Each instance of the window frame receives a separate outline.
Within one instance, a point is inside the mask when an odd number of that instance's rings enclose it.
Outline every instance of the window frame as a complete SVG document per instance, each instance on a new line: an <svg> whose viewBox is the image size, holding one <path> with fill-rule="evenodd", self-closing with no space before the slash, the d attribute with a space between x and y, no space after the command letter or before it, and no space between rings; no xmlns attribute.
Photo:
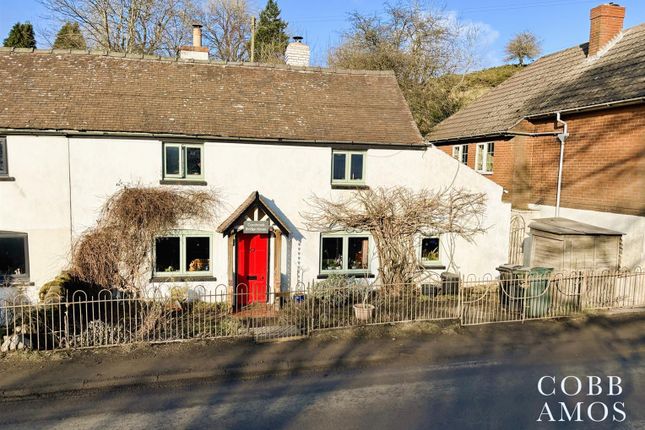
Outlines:
<svg viewBox="0 0 645 430"><path fill-rule="evenodd" d="M332 150L331 163L331 185L365 185L366 179L367 151L345 150ZM343 154L346 156L345 169L345 179L334 179L334 156L337 154ZM353 155L358 155L362 156L362 164L361 179L347 179L351 177L351 160Z"/></svg>
<svg viewBox="0 0 645 430"><path fill-rule="evenodd" d="M452 150L452 157L459 161L460 162L466 165L468 164L468 144L461 144L459 145L453 145Z"/></svg>
<svg viewBox="0 0 645 430"><path fill-rule="evenodd" d="M0 238L23 238L23 244L25 263L25 273L19 274L10 274L6 275L0 272L0 281L4 281L8 278L10 284L13 281L30 281L30 269L29 246L28 233L20 232L0 231Z"/></svg>
<svg viewBox="0 0 645 430"><path fill-rule="evenodd" d="M327 232L329 233L321 233L319 247L319 273L322 275L331 275L335 274L344 275L367 275L371 274L372 266L373 245L372 236L368 233ZM338 238L342 238L342 268L339 270L335 270L323 269L323 241L328 238L331 239ZM349 248L349 238L368 238L368 254L367 263L368 267L365 269L349 269L349 256L348 252Z"/></svg>
<svg viewBox="0 0 645 430"><path fill-rule="evenodd" d="M494 142L484 142L482 143L477 143L476 149L475 168L476 171L483 174L494 174ZM489 171L488 167L488 159L491 153L493 154L490 169ZM478 166L478 161L481 155L482 164L480 169ZM492 146L492 151L490 150Z"/></svg>
<svg viewBox="0 0 645 430"><path fill-rule="evenodd" d="M441 235L422 235L419 239L418 246L418 250L419 260L424 268L441 268L445 267L442 261L443 253L441 243ZM434 239L438 239L438 256L437 260L425 260L423 257L423 239Z"/></svg>
<svg viewBox="0 0 645 430"><path fill-rule="evenodd" d="M179 180L188 182L195 181L203 181L204 177L204 151L205 145L202 143L190 143L186 144L173 142L163 142L162 149L162 179ZM200 175L187 175L187 148L196 148L200 149L201 159L201 171ZM166 148L170 147L175 147L179 149L179 174L170 174L167 172L166 153Z"/></svg>
<svg viewBox="0 0 645 430"><path fill-rule="evenodd" d="M213 273L213 234L207 231L191 230L176 230L162 236L156 237L153 245L152 260L152 276L157 278L162 277L179 277L183 278L200 277L210 277ZM191 272L186 269L186 239L191 237L207 237L209 241L209 271L203 271ZM180 270L169 272L156 270L156 240L163 238L179 238L179 266Z"/></svg>
<svg viewBox="0 0 645 430"><path fill-rule="evenodd" d="M0 177L8 177L9 175L9 165L8 158L7 141L6 137L2 136L0 138L0 152L4 161L4 169L0 168Z"/></svg>

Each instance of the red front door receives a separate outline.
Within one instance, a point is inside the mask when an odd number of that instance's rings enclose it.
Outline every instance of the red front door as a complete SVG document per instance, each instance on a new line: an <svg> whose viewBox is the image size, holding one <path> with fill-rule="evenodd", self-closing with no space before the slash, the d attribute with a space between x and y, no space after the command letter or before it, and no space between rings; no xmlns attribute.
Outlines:
<svg viewBox="0 0 645 430"><path fill-rule="evenodd" d="M256 302L267 303L268 278L268 264L269 238L268 234L237 234L237 309Z"/></svg>

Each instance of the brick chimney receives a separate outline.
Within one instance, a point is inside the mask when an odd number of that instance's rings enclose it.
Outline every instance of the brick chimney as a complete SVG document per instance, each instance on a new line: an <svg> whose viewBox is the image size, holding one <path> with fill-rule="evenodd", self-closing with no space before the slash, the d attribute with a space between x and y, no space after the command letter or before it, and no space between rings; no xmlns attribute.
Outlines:
<svg viewBox="0 0 645 430"><path fill-rule="evenodd" d="M193 46L184 46L180 47L179 52L180 59L209 60L209 52L208 47L202 47L202 25L198 24L193 24Z"/></svg>
<svg viewBox="0 0 645 430"><path fill-rule="evenodd" d="M302 37L298 36L293 36L294 41L288 44L286 49L285 56L286 64L296 66L310 66L310 49L308 45L302 43Z"/></svg>
<svg viewBox="0 0 645 430"><path fill-rule="evenodd" d="M622 31L625 14L625 8L615 3L603 4L591 9L590 16L591 21L588 54L589 57L595 55Z"/></svg>

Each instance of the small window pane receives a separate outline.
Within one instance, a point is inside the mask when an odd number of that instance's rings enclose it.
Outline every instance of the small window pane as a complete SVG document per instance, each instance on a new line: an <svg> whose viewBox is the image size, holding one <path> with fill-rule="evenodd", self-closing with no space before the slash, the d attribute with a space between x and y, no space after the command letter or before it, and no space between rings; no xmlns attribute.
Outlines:
<svg viewBox="0 0 645 430"><path fill-rule="evenodd" d="M166 237L164 238L157 238L155 242L155 272L178 272L180 269L180 239L177 237Z"/></svg>
<svg viewBox="0 0 645 430"><path fill-rule="evenodd" d="M475 166L476 170L483 170L483 159L484 155L485 147L484 145L478 145L478 149L476 153L476 161Z"/></svg>
<svg viewBox="0 0 645 430"><path fill-rule="evenodd" d="M367 237L350 237L348 240L348 270L364 270L368 269L369 241Z"/></svg>
<svg viewBox="0 0 645 430"><path fill-rule="evenodd" d="M321 266L322 270L343 270L342 245L342 238L322 238L322 259Z"/></svg>
<svg viewBox="0 0 645 430"><path fill-rule="evenodd" d="M192 147L188 147L186 150L186 169L187 175L192 175L201 176L202 172L202 159L201 148Z"/></svg>
<svg viewBox="0 0 645 430"><path fill-rule="evenodd" d="M207 237L186 237L186 270L189 272L206 272L210 270L210 239Z"/></svg>
<svg viewBox="0 0 645 430"><path fill-rule="evenodd" d="M333 180L344 180L345 178L346 154L339 154L335 153L333 156Z"/></svg>
<svg viewBox="0 0 645 430"><path fill-rule="evenodd" d="M462 159L461 160L463 164L468 164L468 145L462 145L462 156L461 154Z"/></svg>
<svg viewBox="0 0 645 430"><path fill-rule="evenodd" d="M423 238L421 248L421 256L423 261L428 262L435 262L439 261L439 238Z"/></svg>
<svg viewBox="0 0 645 430"><path fill-rule="evenodd" d="M8 173L7 170L7 161L6 140L4 139L0 139L0 175L5 175Z"/></svg>
<svg viewBox="0 0 645 430"><path fill-rule="evenodd" d="M351 159L350 180L363 180L363 154L351 154Z"/></svg>
<svg viewBox="0 0 645 430"><path fill-rule="evenodd" d="M0 277L3 277L7 275L23 275L27 274L27 257L25 254L25 244L26 238L20 237L4 237L0 239Z"/></svg>
<svg viewBox="0 0 645 430"><path fill-rule="evenodd" d="M165 173L168 175L180 175L180 147L176 146L165 146Z"/></svg>
<svg viewBox="0 0 645 430"><path fill-rule="evenodd" d="M491 172L493 171L494 149L494 143L488 143L487 147L486 170L487 172Z"/></svg>
<svg viewBox="0 0 645 430"><path fill-rule="evenodd" d="M459 160L460 154L460 146L458 145L456 145L452 147L452 157L458 160Z"/></svg>

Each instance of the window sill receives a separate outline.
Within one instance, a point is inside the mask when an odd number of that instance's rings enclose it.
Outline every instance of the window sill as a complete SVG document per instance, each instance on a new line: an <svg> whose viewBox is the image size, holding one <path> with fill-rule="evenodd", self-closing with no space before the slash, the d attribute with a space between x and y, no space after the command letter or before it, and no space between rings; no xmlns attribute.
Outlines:
<svg viewBox="0 0 645 430"><path fill-rule="evenodd" d="M369 273L352 273L342 272L339 272L335 273L329 273L319 274L316 279L327 279L332 276L337 276L335 275L342 276L352 278L375 278L376 276L375 274Z"/></svg>
<svg viewBox="0 0 645 430"><path fill-rule="evenodd" d="M5 287L24 287L35 286L35 283L30 281L26 279L22 280L16 279L9 281L7 285L4 281L0 279L0 286Z"/></svg>
<svg viewBox="0 0 645 430"><path fill-rule="evenodd" d="M7 176L0 176L0 182L12 182L16 180L15 177Z"/></svg>
<svg viewBox="0 0 645 430"><path fill-rule="evenodd" d="M151 282L159 283L170 282L216 282L218 278L211 276L194 276L178 275L176 276L152 276Z"/></svg>
<svg viewBox="0 0 645 430"><path fill-rule="evenodd" d="M200 180L177 179L163 179L159 181L161 185L175 185L198 186L206 186L208 182Z"/></svg>
<svg viewBox="0 0 645 430"><path fill-rule="evenodd" d="M427 264L423 264L423 268L429 270L445 270L446 268L446 266L441 264L433 264L429 263Z"/></svg>
<svg viewBox="0 0 645 430"><path fill-rule="evenodd" d="M479 173L483 175L493 175L494 172L490 171L476 171Z"/></svg>
<svg viewBox="0 0 645 430"><path fill-rule="evenodd" d="M332 189L336 189L355 190L365 190L369 189L369 186L364 184L348 184L332 183L331 186Z"/></svg>

